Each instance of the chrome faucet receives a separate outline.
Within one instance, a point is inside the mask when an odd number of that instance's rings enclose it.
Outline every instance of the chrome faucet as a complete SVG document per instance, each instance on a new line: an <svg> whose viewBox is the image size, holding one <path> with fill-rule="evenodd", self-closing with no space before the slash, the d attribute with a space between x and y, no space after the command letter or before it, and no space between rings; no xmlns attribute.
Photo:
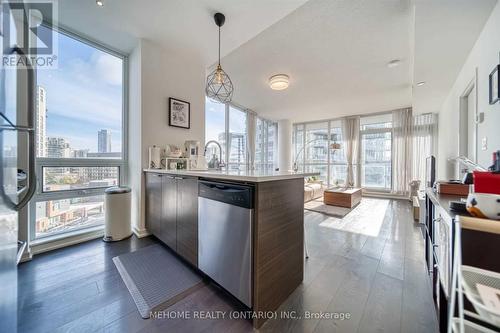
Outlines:
<svg viewBox="0 0 500 333"><path fill-rule="evenodd" d="M215 144L218 146L219 150L219 160L214 165L213 169L220 170L225 166L225 164L222 160L222 149L221 144L214 140L211 140L207 142L204 148L204 156L206 156L208 146L211 144Z"/></svg>

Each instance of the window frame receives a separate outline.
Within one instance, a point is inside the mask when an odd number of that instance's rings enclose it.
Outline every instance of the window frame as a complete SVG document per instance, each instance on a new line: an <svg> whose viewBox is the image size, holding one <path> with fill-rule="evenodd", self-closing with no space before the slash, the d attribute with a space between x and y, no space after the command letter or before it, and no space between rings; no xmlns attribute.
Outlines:
<svg viewBox="0 0 500 333"><path fill-rule="evenodd" d="M241 166L248 170L249 165L249 161L248 140L248 115L249 111L243 108L232 103L225 103L225 110L226 114L225 115L226 122L225 126L226 130L225 134L226 140L224 149L226 150L225 159L226 170L230 170L228 166L238 166L238 170ZM245 163L230 162L231 151L227 150L230 144L231 137L230 134L231 108L237 110L235 111L242 112L245 116L245 148L244 146L245 152L244 156L245 160Z"/></svg>
<svg viewBox="0 0 500 333"><path fill-rule="evenodd" d="M256 138L255 147L256 149L254 165L256 170L264 170L275 169L277 165L277 156L278 126L277 122L266 119L262 117L256 116L256 127L255 140ZM260 161L261 162L257 163L257 139L259 134L257 131L258 126L257 125L258 120L262 122L263 139L261 144L262 146L260 149ZM269 137L270 127L274 127L275 131L273 136L274 138L273 158L270 162L269 157Z"/></svg>
<svg viewBox="0 0 500 333"><path fill-rule="evenodd" d="M359 186L365 189L369 192L380 192L389 193L392 191L393 183L393 177L392 172L393 174L394 160L392 155L393 149L393 130L392 126L389 128L385 128L361 130L361 128L359 132L359 158L358 156L359 163L359 167L357 171L357 175L359 180ZM383 187L385 188L371 187L363 187L362 184L364 165L362 158L364 146L363 145L363 135L370 134L379 134L382 133L391 133L391 159L389 164L391 165L390 179L391 179L389 188Z"/></svg>
<svg viewBox="0 0 500 333"><path fill-rule="evenodd" d="M369 193L391 193L393 185L393 172L394 168L393 149L393 136L394 138L393 127L392 112L380 112L376 113L360 116L359 142L358 157L358 168L357 173L358 181L358 185L364 189ZM380 133L391 133L391 162L390 160L391 170L390 175L391 179L390 188L362 187L362 174L364 167L362 159L363 145L363 134L378 134ZM388 116L392 119L390 120L391 126L389 127L374 128L362 129L362 123L363 117L364 119L378 116ZM376 124L375 122L370 124Z"/></svg>
<svg viewBox="0 0 500 333"><path fill-rule="evenodd" d="M224 130L225 143L223 146L223 157L226 168L226 170L230 170L229 165L233 166L238 165L239 167L243 167L248 170L250 167L249 163L250 157L250 153L248 147L248 115L251 113L255 115L256 123L258 118L268 124L266 126L265 149L265 160L268 165L272 164L272 168L275 168L277 164L278 152L278 123L276 122L259 116L254 112L249 109L243 107L232 102L227 103L223 103L224 107ZM245 134L246 138L245 157L245 163L239 163L229 162L230 154L228 150L230 137L230 109L232 108L244 113L246 118L246 129ZM275 145L276 149L273 161L269 162L267 158L267 150L269 127L271 123L275 128ZM205 117L207 111L206 107L209 97L205 96ZM257 125L255 125L255 139L257 139ZM205 134L205 142L207 142L206 132ZM253 165L257 168L255 161ZM212 100L210 102L218 103ZM254 159L258 159L256 155ZM205 121L205 127L206 125L206 119ZM216 141L220 143L218 139Z"/></svg>
<svg viewBox="0 0 500 333"><path fill-rule="evenodd" d="M298 152L300 151L301 156L297 159L297 165L300 171L305 172L308 166L327 166L327 183L329 187L334 185L329 183L332 181L332 177L331 168L334 166L347 166L347 162L337 162L331 160L331 155L329 152L326 163L310 162L306 162L305 146L307 142L306 140L307 124L318 124L328 122L328 148L331 143L332 133L332 128L335 128L339 126L332 126L333 123L343 120L341 118L333 118L307 122L294 123L292 133L292 142L293 150L292 163L294 163ZM394 159L392 155L393 141L393 131L392 120L391 122L391 126L386 128L371 128L362 130L362 126L360 123L359 138L359 145L357 157L358 163L355 167L357 169L354 170L356 182L355 186L361 187L361 180L363 166L362 163L362 151L363 147L362 142L362 135L367 134L387 132L391 132L391 187L382 189L381 188L363 187L368 192L388 193L392 192L392 188L394 164ZM392 113L387 111L363 115L359 115L360 119L376 116L383 116L388 115L392 117ZM297 150L297 136L300 131L302 133L301 148ZM342 143L342 139L337 140Z"/></svg>
<svg viewBox="0 0 500 333"><path fill-rule="evenodd" d="M38 242L53 238L59 238L66 235L68 237L91 230L95 230L96 226L83 227L68 231L55 232L45 236L40 237L36 237L36 204L43 201L67 199L104 195L105 187L100 187L70 190L64 190L47 192L43 191L43 167L118 167L118 184L120 185L128 183L128 125L129 107L128 103L129 85L129 74L128 55L93 39L68 29L59 25L53 25L51 28L57 33L59 33L91 47L116 57L122 60L122 117L121 124L122 128L121 139L121 158L106 159L92 158L59 158L35 157L37 184L37 188L34 196L29 205L29 240ZM104 225L96 227L99 229L104 229ZM36 70L35 72L35 82L36 80Z"/></svg>
<svg viewBox="0 0 500 333"><path fill-rule="evenodd" d="M332 159L332 155L329 148L332 143L333 128L339 128L339 126L331 126L341 119L329 119L325 120L297 123L293 124L293 137L292 141L293 147L293 158L292 163L298 156L297 162L298 169L305 173L308 167L326 167L326 182L327 186L334 186L333 182L333 178L331 170L333 166L347 166L347 162L341 162L336 159ZM308 147L306 147L307 139L307 124L320 124L322 123L328 123L326 128L327 132L327 157L325 162L308 162L306 159L306 151ZM301 148L297 150L297 139L298 132L302 132ZM337 139L336 142L342 142L342 139ZM300 152L301 156L296 155Z"/></svg>

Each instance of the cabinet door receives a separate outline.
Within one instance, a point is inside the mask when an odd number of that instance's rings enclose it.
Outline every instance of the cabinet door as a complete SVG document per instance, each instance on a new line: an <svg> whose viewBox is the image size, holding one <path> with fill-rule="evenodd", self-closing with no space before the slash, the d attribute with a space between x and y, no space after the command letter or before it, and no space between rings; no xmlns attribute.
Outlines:
<svg viewBox="0 0 500 333"><path fill-rule="evenodd" d="M177 226L177 252L192 264L198 267L198 182L197 178L183 178L177 177L178 187L178 203Z"/></svg>
<svg viewBox="0 0 500 333"><path fill-rule="evenodd" d="M146 173L146 221L148 230L154 235L159 238L161 238L161 230L162 208L162 176L164 175L153 173Z"/></svg>
<svg viewBox="0 0 500 333"><path fill-rule="evenodd" d="M176 250L176 236L177 230L176 226L177 214L177 186L176 179L171 176L165 175L162 179L162 206L161 233L160 239L173 250Z"/></svg>

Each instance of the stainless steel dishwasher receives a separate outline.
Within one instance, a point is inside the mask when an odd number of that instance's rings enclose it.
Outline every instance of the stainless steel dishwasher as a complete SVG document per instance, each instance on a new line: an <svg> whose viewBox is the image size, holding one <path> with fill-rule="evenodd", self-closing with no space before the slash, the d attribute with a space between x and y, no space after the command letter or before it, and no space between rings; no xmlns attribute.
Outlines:
<svg viewBox="0 0 500 333"><path fill-rule="evenodd" d="M199 184L198 229L199 242L198 251L198 265L201 270L243 303L252 308L252 250L253 198L254 190L252 186L214 182L201 180Z"/></svg>

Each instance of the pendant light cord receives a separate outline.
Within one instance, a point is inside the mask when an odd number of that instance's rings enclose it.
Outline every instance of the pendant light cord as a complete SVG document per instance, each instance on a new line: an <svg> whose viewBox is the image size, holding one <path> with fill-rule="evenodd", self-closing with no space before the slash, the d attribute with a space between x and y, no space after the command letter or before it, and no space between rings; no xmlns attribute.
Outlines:
<svg viewBox="0 0 500 333"><path fill-rule="evenodd" d="M218 63L220 67L220 57L221 41L220 35L221 31L221 27L219 25L219 30L218 35L219 33L218 48Z"/></svg>

